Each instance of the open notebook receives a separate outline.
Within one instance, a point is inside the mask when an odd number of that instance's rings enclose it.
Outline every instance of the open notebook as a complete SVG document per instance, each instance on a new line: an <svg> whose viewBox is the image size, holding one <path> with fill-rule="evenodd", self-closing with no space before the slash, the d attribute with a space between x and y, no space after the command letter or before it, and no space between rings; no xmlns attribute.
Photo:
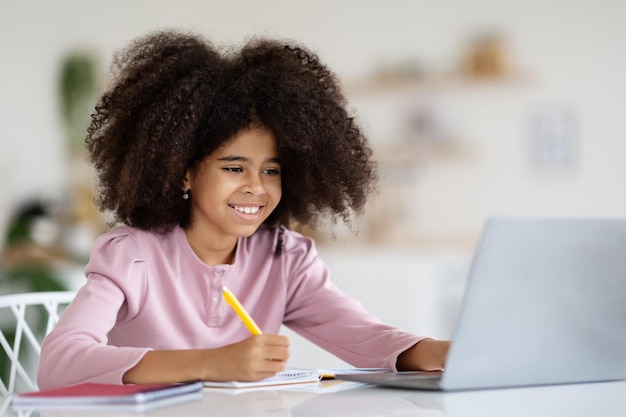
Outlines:
<svg viewBox="0 0 626 417"><path fill-rule="evenodd" d="M220 382L205 381L203 385L207 388L225 388L238 389L264 387L290 386L297 384L318 383L323 379L334 379L339 375L343 374L372 373L388 373L392 371L387 368L329 368L319 369L297 368L289 368L284 371L280 372L274 376L257 381L249 382L234 381Z"/></svg>
<svg viewBox="0 0 626 417"><path fill-rule="evenodd" d="M319 371L315 369L306 369L292 368L278 373L271 377L256 381L249 382L235 381L222 382L204 381L204 387L221 388L248 388L272 386L305 383L319 382L321 378L321 375Z"/></svg>

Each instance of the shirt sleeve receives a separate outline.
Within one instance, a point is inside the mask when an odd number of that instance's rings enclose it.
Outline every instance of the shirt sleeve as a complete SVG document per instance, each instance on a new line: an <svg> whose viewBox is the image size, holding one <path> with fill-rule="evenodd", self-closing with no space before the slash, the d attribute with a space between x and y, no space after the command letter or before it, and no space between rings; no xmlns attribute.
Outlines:
<svg viewBox="0 0 626 417"><path fill-rule="evenodd" d="M396 363L398 355L425 338L385 324L367 311L360 302L346 295L331 281L328 268L319 257L312 240L304 238L299 242L294 242L291 246L286 242L288 260L286 266L289 272L288 301L284 324L288 327L317 345L356 367L382 367L397 370Z"/></svg>
<svg viewBox="0 0 626 417"><path fill-rule="evenodd" d="M130 253L122 247L131 243L123 237L108 237L97 241L92 252L92 260L87 266L86 271L88 278L87 282L78 292L75 298L65 311L56 326L43 342L37 378L40 389L48 389L85 382L121 384L124 373L136 365L150 348L118 347L108 345L108 334L118 319L125 319L129 314L125 291L106 274L131 274L138 278L146 272L141 262L129 262L118 254ZM135 279L136 283L142 279Z"/></svg>

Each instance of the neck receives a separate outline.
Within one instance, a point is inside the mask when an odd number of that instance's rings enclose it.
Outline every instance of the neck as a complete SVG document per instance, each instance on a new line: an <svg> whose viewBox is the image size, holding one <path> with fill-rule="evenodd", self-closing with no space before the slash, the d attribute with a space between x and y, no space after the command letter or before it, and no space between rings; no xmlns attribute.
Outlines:
<svg viewBox="0 0 626 417"><path fill-rule="evenodd" d="M186 229L185 232L187 239L192 249L198 258L204 263L208 265L212 265L231 264L234 260L237 243L237 239L227 242L222 242L216 243L210 239L200 238L193 232L193 229Z"/></svg>

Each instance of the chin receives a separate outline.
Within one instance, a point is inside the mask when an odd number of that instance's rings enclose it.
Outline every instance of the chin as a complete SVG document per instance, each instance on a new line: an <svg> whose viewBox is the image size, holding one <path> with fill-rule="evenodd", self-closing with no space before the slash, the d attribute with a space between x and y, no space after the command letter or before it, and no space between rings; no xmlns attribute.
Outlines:
<svg viewBox="0 0 626 417"><path fill-rule="evenodd" d="M253 227L248 227L240 229L238 234L237 232L237 235L240 237L248 237L254 234L260 227L260 225L258 225Z"/></svg>

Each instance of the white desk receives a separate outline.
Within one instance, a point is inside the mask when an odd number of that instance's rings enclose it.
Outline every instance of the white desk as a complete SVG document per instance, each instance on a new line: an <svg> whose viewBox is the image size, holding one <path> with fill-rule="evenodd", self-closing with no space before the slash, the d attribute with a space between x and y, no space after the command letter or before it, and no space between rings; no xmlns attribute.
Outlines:
<svg viewBox="0 0 626 417"><path fill-rule="evenodd" d="M473 391L450 393L441 393L364 387L334 392L311 393L270 390L243 392L239 394L204 392L194 401L143 412L114 411L102 410L81 411L77 410L34 411L30 413L17 413L5 402L2 417L121 417L140 416L163 417L225 416L242 417L252 416L273 417L314 417L322 416L345 417L423 416L478 417L562 417L592 417L626 416L626 382L567 385L544 387Z"/></svg>

